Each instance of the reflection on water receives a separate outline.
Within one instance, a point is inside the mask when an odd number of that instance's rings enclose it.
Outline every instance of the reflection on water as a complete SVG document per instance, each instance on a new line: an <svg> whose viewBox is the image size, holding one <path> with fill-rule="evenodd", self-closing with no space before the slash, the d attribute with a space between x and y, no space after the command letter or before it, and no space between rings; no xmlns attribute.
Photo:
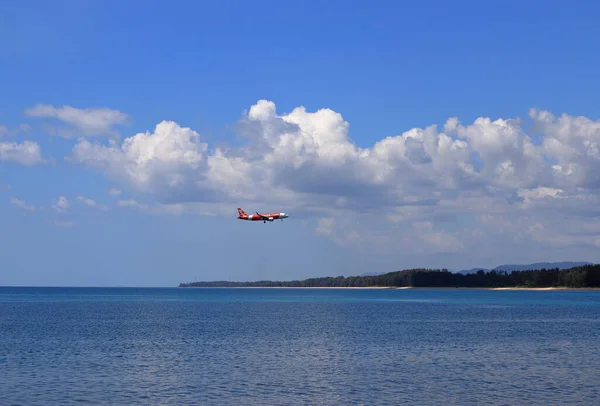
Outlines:
<svg viewBox="0 0 600 406"><path fill-rule="evenodd" d="M600 330L600 292L507 292L455 290L199 289L0 289L0 404L34 405L85 403L114 404L224 404L255 405L278 404L511 404L596 404L600 394L600 353L597 342Z"/></svg>

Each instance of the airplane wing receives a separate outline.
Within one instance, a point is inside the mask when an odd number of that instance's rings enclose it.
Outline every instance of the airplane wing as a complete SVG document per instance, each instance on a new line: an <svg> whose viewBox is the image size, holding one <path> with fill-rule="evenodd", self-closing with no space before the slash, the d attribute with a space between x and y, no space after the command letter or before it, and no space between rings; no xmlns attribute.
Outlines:
<svg viewBox="0 0 600 406"><path fill-rule="evenodd" d="M266 220L268 219L268 217L261 214L257 212L255 213L263 219Z"/></svg>

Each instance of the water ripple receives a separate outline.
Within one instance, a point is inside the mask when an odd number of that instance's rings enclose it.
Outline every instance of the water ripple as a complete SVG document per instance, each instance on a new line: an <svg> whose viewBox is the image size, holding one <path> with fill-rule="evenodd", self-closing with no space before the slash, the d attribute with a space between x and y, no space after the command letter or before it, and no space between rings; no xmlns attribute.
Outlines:
<svg viewBox="0 0 600 406"><path fill-rule="evenodd" d="M580 304L572 293L567 299L544 292L525 292L500 298L497 292L462 292L462 299L455 292L357 291L303 291L301 301L297 291L251 292L247 290L193 291L108 291L108 298L96 292L43 293L38 301L33 294L20 301L12 291L10 301L0 293L0 405L97 404L171 404L204 405L240 404L383 405L414 404L498 405L595 404L600 396L600 353L597 348L600 295L583 294Z"/></svg>

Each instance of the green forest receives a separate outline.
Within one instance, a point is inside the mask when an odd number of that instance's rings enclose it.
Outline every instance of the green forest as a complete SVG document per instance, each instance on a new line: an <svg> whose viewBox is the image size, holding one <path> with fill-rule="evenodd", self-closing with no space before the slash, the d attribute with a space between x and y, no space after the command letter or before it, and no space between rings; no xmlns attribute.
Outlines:
<svg viewBox="0 0 600 406"><path fill-rule="evenodd" d="M451 287L488 288L511 287L527 287L531 288L554 287L583 288L600 287L600 264L573 267L569 269L547 269L514 271L510 272L493 270L488 272L482 270L468 274L453 273L445 269L412 269L397 271L375 276L323 277L289 281L268 281L240 282L218 281L181 283L178 287L391 287Z"/></svg>

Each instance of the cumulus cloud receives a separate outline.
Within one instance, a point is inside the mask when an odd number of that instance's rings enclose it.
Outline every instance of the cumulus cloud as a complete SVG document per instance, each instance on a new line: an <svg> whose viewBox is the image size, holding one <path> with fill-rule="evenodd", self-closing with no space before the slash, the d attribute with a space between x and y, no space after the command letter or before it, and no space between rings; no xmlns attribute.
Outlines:
<svg viewBox="0 0 600 406"><path fill-rule="evenodd" d="M184 128L171 121L163 121L157 125L153 133L140 133L124 140L120 146L112 144L107 146L85 140L82 140L75 146L70 160L84 164L89 167L105 172L111 179L121 182L126 186L145 192L165 197L176 194L178 198L183 198L191 190L197 190L201 188L202 174L206 173L207 166L206 155L207 144L200 141L200 137L198 133L188 128Z"/></svg>
<svg viewBox="0 0 600 406"><path fill-rule="evenodd" d="M67 138L83 136L98 136L102 135L117 136L118 132L113 127L127 123L128 115L119 111L106 108L89 108L81 109L70 106L65 106L57 107L46 104L39 104L25 110L25 115L30 117L39 118L49 118L58 120L70 125L70 128L59 128L49 127L50 132Z"/></svg>
<svg viewBox="0 0 600 406"><path fill-rule="evenodd" d="M70 203L67 198L63 197L65 196L60 196L57 200L52 206L52 208L56 211L60 213L66 213L70 207Z"/></svg>
<svg viewBox="0 0 600 406"><path fill-rule="evenodd" d="M135 134L119 144L80 140L72 152L70 160L101 172L128 190L144 193L162 204L186 205L201 202L220 202L232 208L244 204L296 212L317 219L315 233L343 242L381 241L382 237L366 227L371 223L387 227L391 232L408 234L407 247L429 246L446 253L463 250L481 241L491 218L514 223L522 238L532 238L532 231L552 227L550 212L579 216L597 213L600 184L600 121L563 115L559 119L547 111L532 109L528 114L539 134L539 140L526 132L521 118L480 118L465 124L455 117L449 118L442 127L412 128L396 135L384 137L368 148L359 147L350 137L350 126L339 113L326 108L311 112L301 106L281 115L272 101L260 100L242 115L234 128L247 142L240 148L210 148L196 131L170 121L162 121L150 132ZM595 242L600 233L576 237ZM149 207L130 202L126 205L144 210Z"/></svg>
<svg viewBox="0 0 600 406"><path fill-rule="evenodd" d="M542 148L543 153L553 161L552 169L554 181L559 187L573 189L578 187L591 188L595 189L600 187L600 121L595 121L585 117L575 117L564 114L558 117L547 111L535 109L531 109L529 115L534 121L536 129L544 134Z"/></svg>
<svg viewBox="0 0 600 406"><path fill-rule="evenodd" d="M21 143L4 141L5 142L0 142L0 161L11 162L26 166L32 166L46 163L46 160L42 156L41 149L38 143L28 140Z"/></svg>

